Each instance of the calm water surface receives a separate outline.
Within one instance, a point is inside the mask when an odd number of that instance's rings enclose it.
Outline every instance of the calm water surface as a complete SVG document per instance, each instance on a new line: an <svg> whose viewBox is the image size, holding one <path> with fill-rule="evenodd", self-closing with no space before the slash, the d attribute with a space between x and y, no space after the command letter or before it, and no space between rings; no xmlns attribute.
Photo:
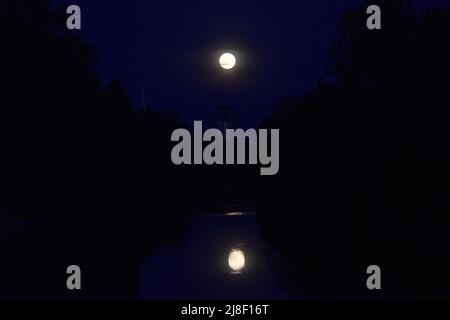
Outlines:
<svg viewBox="0 0 450 320"><path fill-rule="evenodd" d="M222 214L193 217L193 227L184 241L176 247L167 247L148 257L143 264L140 271L141 277L140 299L284 299L289 298L288 294L282 290L273 271L269 262L273 260L272 251L260 236L256 214L252 211L230 211Z"/></svg>

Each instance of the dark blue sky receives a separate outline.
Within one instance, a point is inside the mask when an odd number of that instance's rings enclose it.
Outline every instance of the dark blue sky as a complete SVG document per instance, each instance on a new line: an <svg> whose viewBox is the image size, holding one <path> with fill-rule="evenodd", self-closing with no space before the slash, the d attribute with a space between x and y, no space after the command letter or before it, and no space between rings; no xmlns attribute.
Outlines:
<svg viewBox="0 0 450 320"><path fill-rule="evenodd" d="M238 110L242 126L255 126L265 115L271 106L284 96L301 95L304 90L315 86L326 61L328 45L337 37L336 26L339 16L347 7L360 5L362 0L259 1L253 0L203 1L74 0L70 3L80 5L82 9L82 27L86 40L95 45L100 55L99 71L105 82L117 77L125 84L127 91L136 105L142 105L142 88L145 88L146 102L158 108L175 108L185 121L210 120L218 106L230 106ZM223 72L217 65L219 52L231 51L237 54L239 65L232 73ZM414 0L418 8L450 2L446 0Z"/></svg>

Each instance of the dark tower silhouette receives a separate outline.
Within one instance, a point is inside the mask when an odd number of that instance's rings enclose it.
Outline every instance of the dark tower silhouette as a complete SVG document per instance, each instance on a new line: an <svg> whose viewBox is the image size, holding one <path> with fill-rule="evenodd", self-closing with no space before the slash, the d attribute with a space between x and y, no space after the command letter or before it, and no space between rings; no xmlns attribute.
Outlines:
<svg viewBox="0 0 450 320"><path fill-rule="evenodd" d="M237 111L230 107L222 107L218 109L217 114L217 122L219 129L225 132L226 129L235 128L237 128L238 124L238 115Z"/></svg>

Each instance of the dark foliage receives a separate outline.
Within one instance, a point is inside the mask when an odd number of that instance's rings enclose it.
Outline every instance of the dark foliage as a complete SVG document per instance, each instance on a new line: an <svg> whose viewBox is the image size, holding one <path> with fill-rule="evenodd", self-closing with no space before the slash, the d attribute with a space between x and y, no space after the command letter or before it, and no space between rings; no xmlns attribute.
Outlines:
<svg viewBox="0 0 450 320"><path fill-rule="evenodd" d="M339 25L340 36L330 49L327 77L317 89L301 98L282 100L264 126L279 128L282 135L280 174L275 177L261 179L258 205L262 211L261 222L265 235L276 249L281 250L290 262L284 275L285 285L293 291L301 284L315 298L367 298L450 297L450 288L448 247L450 221L449 172L450 154L446 146L449 141L448 121L450 114L448 93L450 89L448 77L450 49L445 38L450 32L450 9L434 9L417 15L409 1L376 1L383 9L383 30L369 31L365 26L367 5L344 14ZM381 266L383 291L370 293L365 286L366 268L374 263Z"/></svg>

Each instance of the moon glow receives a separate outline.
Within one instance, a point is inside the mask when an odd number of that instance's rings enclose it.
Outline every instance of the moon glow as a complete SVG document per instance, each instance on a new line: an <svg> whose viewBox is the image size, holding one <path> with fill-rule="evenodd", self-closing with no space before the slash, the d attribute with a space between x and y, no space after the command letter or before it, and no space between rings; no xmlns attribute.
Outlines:
<svg viewBox="0 0 450 320"><path fill-rule="evenodd" d="M227 70L234 68L236 64L236 58L233 54L229 53L225 53L220 56L219 61L220 66L224 69L228 69Z"/></svg>
<svg viewBox="0 0 450 320"><path fill-rule="evenodd" d="M236 273L240 273L245 266L245 256L243 252L239 249L232 249L229 254L228 259L228 263L231 270Z"/></svg>

